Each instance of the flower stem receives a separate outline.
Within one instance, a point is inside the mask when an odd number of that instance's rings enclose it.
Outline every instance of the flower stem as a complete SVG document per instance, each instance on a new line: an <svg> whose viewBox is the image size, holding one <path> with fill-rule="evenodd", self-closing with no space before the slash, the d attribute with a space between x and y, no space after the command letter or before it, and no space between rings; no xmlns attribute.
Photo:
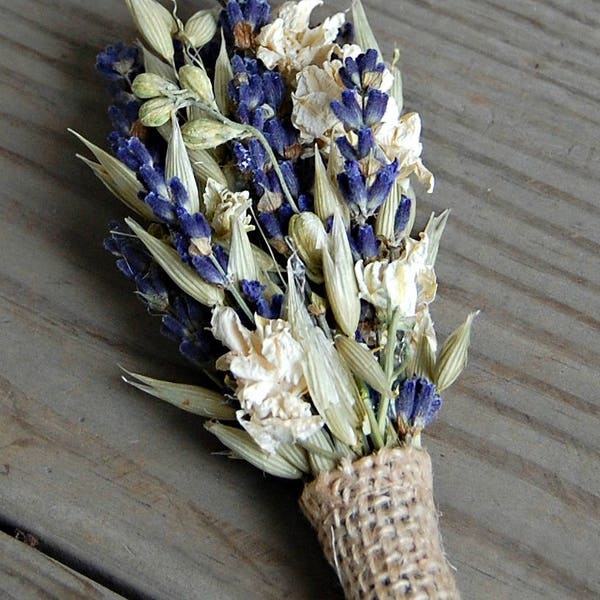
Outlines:
<svg viewBox="0 0 600 600"><path fill-rule="evenodd" d="M400 317L399 309L388 309L388 323L386 344L384 350L384 371L391 388L394 370L394 363L396 347L396 337L399 325ZM381 398L377 416L378 428L382 436L385 436L387 415L389 405L390 401L390 397L386 395Z"/></svg>
<svg viewBox="0 0 600 600"><path fill-rule="evenodd" d="M293 211L296 213L300 212L293 198L285 180L276 157L266 137L257 129L251 126L247 126L248 132L258 139L267 153L281 185L285 196Z"/></svg>
<svg viewBox="0 0 600 600"><path fill-rule="evenodd" d="M372 439L376 449L378 450L384 447L384 441L369 397L368 389L363 385L360 390L359 397L361 401L368 418L370 426Z"/></svg>
<svg viewBox="0 0 600 600"><path fill-rule="evenodd" d="M225 289L230 292L246 316L254 323L254 316L248 305L239 292L235 283L230 281L227 275L214 255L215 254L211 254L210 259L213 264L227 283Z"/></svg>

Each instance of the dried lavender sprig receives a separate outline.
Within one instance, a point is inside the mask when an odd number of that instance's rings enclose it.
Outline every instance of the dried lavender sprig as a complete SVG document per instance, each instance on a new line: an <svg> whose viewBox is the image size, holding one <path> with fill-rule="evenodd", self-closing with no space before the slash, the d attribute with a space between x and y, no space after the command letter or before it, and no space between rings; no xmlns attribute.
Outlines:
<svg viewBox="0 0 600 600"><path fill-rule="evenodd" d="M398 160L389 162L377 144L375 134L372 128L380 122L386 111L389 99L389 95L373 86L380 85L386 66L378 60L378 50L370 49L354 58L348 56L339 71L339 77L347 89L341 92L341 100L331 101L331 109L346 129L346 135L336 138L336 144L346 160L343 173L337 175L340 189L354 214L363 221L376 213L386 200L399 173ZM367 178L360 162L372 155L380 164L379 168ZM349 134L354 134L356 140L354 144L349 140Z"/></svg>
<svg viewBox="0 0 600 600"><path fill-rule="evenodd" d="M209 319L210 313L194 300L171 283L137 238L128 233L129 230L117 223L111 225L111 236L105 240L105 248L117 257L117 266L122 273L136 284L136 293L151 314L161 318L161 333L177 342L179 349L183 356L203 370L210 366L223 349L201 325Z"/></svg>

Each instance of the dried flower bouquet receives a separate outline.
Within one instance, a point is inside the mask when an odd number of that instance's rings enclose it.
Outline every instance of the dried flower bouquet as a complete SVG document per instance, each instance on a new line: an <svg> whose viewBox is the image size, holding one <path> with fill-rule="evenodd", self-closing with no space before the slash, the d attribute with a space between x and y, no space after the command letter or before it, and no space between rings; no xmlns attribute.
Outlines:
<svg viewBox="0 0 600 600"><path fill-rule="evenodd" d="M432 494L431 463L420 437L442 405L440 393L453 383L466 363L472 313L439 349L429 309L436 293L435 260L448 212L431 216L423 231L411 238L415 215L415 180L431 192L434 178L421 161L420 120L418 113L402 113L402 84L396 54L386 63L358 0L352 4L352 24L340 12L311 27L310 14L323 0L286 1L274 14L267 0L228 0L214 10L201 10L185 21L155 0L125 0L141 36L135 47L117 43L99 54L96 67L108 80L112 96L110 154L79 135L96 160L81 157L100 179L137 216L113 225L105 246L116 256L119 269L136 284L137 294L195 368L200 386L177 384L128 372L124 380L145 392L209 419L206 426L231 452L274 476L306 480L301 506L314 527L349 599L459 598L442 549Z"/></svg>

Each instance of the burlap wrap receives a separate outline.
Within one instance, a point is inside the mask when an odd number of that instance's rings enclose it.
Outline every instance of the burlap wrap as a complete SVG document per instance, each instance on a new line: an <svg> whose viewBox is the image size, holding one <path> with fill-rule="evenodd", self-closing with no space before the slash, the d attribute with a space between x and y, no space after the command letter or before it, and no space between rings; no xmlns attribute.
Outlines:
<svg viewBox="0 0 600 600"><path fill-rule="evenodd" d="M438 527L438 518L433 499L431 459L426 451L410 447L383 450L352 463L348 461L337 470L320 474L317 479L306 486L300 500L301 507L315 529L327 558L338 574L348 600L384 600L411 599L460 600L453 576L444 555Z"/></svg>

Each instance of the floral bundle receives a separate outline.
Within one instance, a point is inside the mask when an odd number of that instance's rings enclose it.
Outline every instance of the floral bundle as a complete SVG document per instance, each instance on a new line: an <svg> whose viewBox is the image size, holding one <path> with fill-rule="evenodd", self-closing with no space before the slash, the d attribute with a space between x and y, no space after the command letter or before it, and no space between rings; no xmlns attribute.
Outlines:
<svg viewBox="0 0 600 600"><path fill-rule="evenodd" d="M160 317L164 334L176 341L182 354L194 365L199 386L171 383L128 372L124 380L141 390L209 419L205 425L234 455L275 476L307 481L300 503L350 599L459 598L442 549L433 499L430 458L421 445L422 430L432 422L442 403L440 394L455 381L466 362L473 313L438 349L429 307L436 294L435 260L448 212L431 216L422 232L412 237L416 206L413 182L431 191L434 178L421 162L420 119L416 112L402 114L402 86L397 53L386 63L358 0L352 4L352 24L340 12L311 27L311 13L323 0L286 1L274 14L267 0L229 0L214 10L200 10L185 21L155 0L125 0L141 36L135 47L118 44L99 53L96 67L110 81L110 154L79 136L96 160L81 159L137 217L113 224L105 247L117 257L117 266L131 280L150 313Z"/></svg>

